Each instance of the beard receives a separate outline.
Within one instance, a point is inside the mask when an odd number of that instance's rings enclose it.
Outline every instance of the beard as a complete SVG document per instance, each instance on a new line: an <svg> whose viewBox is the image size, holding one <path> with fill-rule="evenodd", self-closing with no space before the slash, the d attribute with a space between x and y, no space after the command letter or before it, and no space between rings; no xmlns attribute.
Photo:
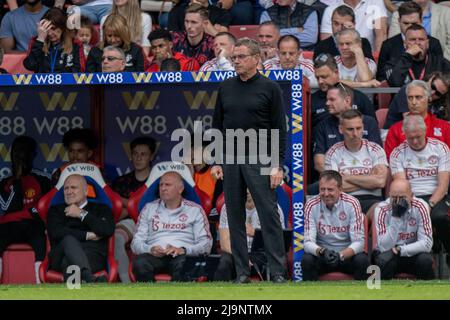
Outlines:
<svg viewBox="0 0 450 320"><path fill-rule="evenodd" d="M26 0L25 3L26 4L32 7L36 6L36 5L41 3L41 0Z"/></svg>

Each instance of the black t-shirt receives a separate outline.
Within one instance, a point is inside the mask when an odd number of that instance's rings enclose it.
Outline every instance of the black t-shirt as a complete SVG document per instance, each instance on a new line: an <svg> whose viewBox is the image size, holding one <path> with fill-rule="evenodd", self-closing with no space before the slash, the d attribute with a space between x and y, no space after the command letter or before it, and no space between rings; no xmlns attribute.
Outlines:
<svg viewBox="0 0 450 320"><path fill-rule="evenodd" d="M185 31L184 24L185 12L188 5L187 3L181 3L171 8L173 9L169 12L168 29L170 31ZM231 24L232 19L231 14L227 11L221 8L214 6L208 6L209 19L213 25L218 24L227 27Z"/></svg>
<svg viewBox="0 0 450 320"><path fill-rule="evenodd" d="M137 180L135 176L135 171L133 171L129 173L121 176L115 179L112 185L112 189L116 192L121 196L121 197L129 199L131 193L136 191L137 190L143 185L144 185L147 179L147 177L145 180L141 181Z"/></svg>

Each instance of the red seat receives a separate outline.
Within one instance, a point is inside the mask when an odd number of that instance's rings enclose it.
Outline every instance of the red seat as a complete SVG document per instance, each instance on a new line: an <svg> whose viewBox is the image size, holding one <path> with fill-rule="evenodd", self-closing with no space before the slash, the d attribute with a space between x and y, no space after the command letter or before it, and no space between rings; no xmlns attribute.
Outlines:
<svg viewBox="0 0 450 320"><path fill-rule="evenodd" d="M392 98L392 95L389 93L379 93L378 96L378 101L379 109L389 108L390 103ZM389 86L388 82L385 80L381 82L380 87L381 88L388 88Z"/></svg>
<svg viewBox="0 0 450 320"><path fill-rule="evenodd" d="M302 54L304 59L314 60L313 59L314 52L312 51L303 51Z"/></svg>
<svg viewBox="0 0 450 320"><path fill-rule="evenodd" d="M29 74L34 73L31 71L26 69L23 65L23 60L26 58L27 54L25 53L10 53L4 55L3 61L1 65L1 68L3 68L9 72L11 74Z"/></svg>
<svg viewBox="0 0 450 320"><path fill-rule="evenodd" d="M379 129L383 129L384 125L386 121L387 116L389 109L385 108L381 108L381 109L376 110L376 116L378 123L378 125Z"/></svg>
<svg viewBox="0 0 450 320"><path fill-rule="evenodd" d="M38 202L38 209L41 219L46 223L48 210L51 205L61 203L61 197L63 197L63 185L66 178L73 174L79 174L85 177L89 185L95 189L96 198L88 200L95 202L103 203L109 205L112 209L113 217L116 223L120 216L122 209L122 204L120 196L116 193L105 183L98 167L92 164L84 163L76 163L68 166L64 169L56 186ZM108 241L107 264L107 269L96 273L95 276L106 275L109 283L116 281L118 273L117 268L117 263L114 257L114 236L111 236ZM42 282L46 283L63 282L63 274L54 270L49 270L49 261L48 254L50 251L50 243L47 237L47 255L45 259L42 263L39 271L39 275Z"/></svg>
<svg viewBox="0 0 450 320"><path fill-rule="evenodd" d="M30 245L23 243L9 245L2 256L2 273L1 284L35 284L36 280L34 264L35 264L35 257L33 249Z"/></svg>
<svg viewBox="0 0 450 320"><path fill-rule="evenodd" d="M229 27L229 32L234 35L237 39L245 37L247 37L251 39L257 40L257 36L259 25L232 25L230 26Z"/></svg>

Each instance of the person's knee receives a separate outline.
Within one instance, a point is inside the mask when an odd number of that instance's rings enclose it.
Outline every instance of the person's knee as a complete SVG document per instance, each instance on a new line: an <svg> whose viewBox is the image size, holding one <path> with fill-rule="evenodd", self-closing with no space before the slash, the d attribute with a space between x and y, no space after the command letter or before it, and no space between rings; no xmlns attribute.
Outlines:
<svg viewBox="0 0 450 320"><path fill-rule="evenodd" d="M66 248L68 246L76 244L79 244L78 238L77 240L73 235L65 235L62 240L61 242L62 246Z"/></svg>
<svg viewBox="0 0 450 320"><path fill-rule="evenodd" d="M302 260L301 264L303 269L307 269L316 268L317 257L313 256L315 255L308 254L304 254Z"/></svg>
<svg viewBox="0 0 450 320"><path fill-rule="evenodd" d="M417 256L415 268L418 272L419 277L425 279L432 279L434 276L433 263L433 259L431 255L432 254L422 253Z"/></svg>
<svg viewBox="0 0 450 320"><path fill-rule="evenodd" d="M153 266L149 262L146 257L145 255L139 255L133 260L132 264L132 268L133 272L139 280L143 277L153 277Z"/></svg>

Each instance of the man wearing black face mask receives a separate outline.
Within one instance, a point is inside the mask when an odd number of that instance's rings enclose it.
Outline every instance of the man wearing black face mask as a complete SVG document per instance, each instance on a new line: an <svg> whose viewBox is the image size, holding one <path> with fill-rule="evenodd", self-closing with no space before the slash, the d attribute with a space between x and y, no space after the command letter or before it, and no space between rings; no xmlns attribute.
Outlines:
<svg viewBox="0 0 450 320"><path fill-rule="evenodd" d="M26 136L19 136L13 142L11 150L12 175L0 180L0 277L2 262L1 256L8 246L15 243L27 243L31 245L35 253L35 261L36 281L39 282L38 272L40 264L45 257L46 250L45 231L44 223L39 218L35 207L40 198L51 189L50 179L42 173L32 169L33 160L36 150L36 143L34 139Z"/></svg>
<svg viewBox="0 0 450 320"><path fill-rule="evenodd" d="M409 182L404 179L397 179L392 182L390 189L390 198L385 201L380 203L375 210L374 221L374 226L376 229L376 246L374 249L374 258L375 264L381 268L381 279L391 279L398 273L404 272L414 274L417 278L426 280L434 278L433 263L431 252L433 241L431 220L428 205L422 200L413 196Z"/></svg>

